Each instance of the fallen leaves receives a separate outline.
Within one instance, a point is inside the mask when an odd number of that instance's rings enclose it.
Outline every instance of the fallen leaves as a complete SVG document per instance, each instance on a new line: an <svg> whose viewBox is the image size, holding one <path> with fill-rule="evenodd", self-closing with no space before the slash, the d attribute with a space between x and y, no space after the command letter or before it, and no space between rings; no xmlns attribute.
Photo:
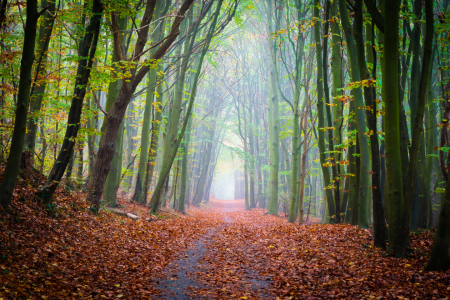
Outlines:
<svg viewBox="0 0 450 300"><path fill-rule="evenodd" d="M284 299L365 298L377 299L394 298L444 298L450 296L450 276L442 273L424 272L423 268L427 261L432 242L432 233L428 231L420 235L413 236L411 246L414 251L406 260L388 257L380 250L372 247L372 232L348 225L333 225L311 224L307 225L289 224L282 218L265 215L263 210L225 212L224 208L222 212L206 211L210 217L223 220L214 235L205 258L206 263L199 267L202 272L201 280L207 284L214 298L226 299L243 297L265 299L275 298ZM205 213L197 211L196 216Z"/></svg>
<svg viewBox="0 0 450 300"><path fill-rule="evenodd" d="M178 215L173 211L156 216L148 214L148 208L123 200L119 201L123 209L139 216L138 221L104 211L97 215L91 213L81 194L68 194L59 189L55 202L54 217L50 217L33 199L34 186L25 180L16 188L11 211L0 211L0 298L55 299L150 299L160 299L173 288L160 285L168 280L183 288L183 293L192 297L216 299L306 299L345 298L394 299L441 298L450 297L450 273L424 272L423 268L428 260L432 242L432 232L428 231L412 236L411 253L407 259L387 258L382 251L371 246L372 232L348 225L290 224L283 218L265 215L263 210L244 211L243 201L221 201L212 199L201 209L191 209L188 216Z"/></svg>
<svg viewBox="0 0 450 300"><path fill-rule="evenodd" d="M96 216L90 211L83 194L68 195L59 190L55 204L55 217L52 217L35 202L28 188L19 187L16 191L17 195L12 201L12 212L0 211L0 275L0 298L55 299L84 298L82 299L119 298L134 299L138 297L148 298L155 293L156 282L153 280L176 254L189 247L190 243L198 239L206 229L198 220L188 216L160 215L166 219L158 222L136 221L107 212L102 212ZM118 201L122 206L148 220L161 219L148 213L148 208L125 201Z"/></svg>

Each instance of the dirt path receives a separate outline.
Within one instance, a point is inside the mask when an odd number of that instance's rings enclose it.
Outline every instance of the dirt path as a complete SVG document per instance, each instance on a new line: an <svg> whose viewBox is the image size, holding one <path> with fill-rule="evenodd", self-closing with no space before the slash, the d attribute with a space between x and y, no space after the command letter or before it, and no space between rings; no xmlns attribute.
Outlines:
<svg viewBox="0 0 450 300"><path fill-rule="evenodd" d="M231 298L252 299L276 299L269 291L270 278L262 276L255 269L244 266L241 262L242 256L232 252L231 248L224 248L224 245L231 245L236 237L235 229L241 230L247 226L238 217L243 214L242 201L223 201L213 200L198 212L193 213L198 218L209 218L213 221L207 233L194 243L175 260L168 265L157 285L158 294L154 299L227 299ZM246 257L252 253L246 253Z"/></svg>
<svg viewBox="0 0 450 300"><path fill-rule="evenodd" d="M179 256L163 269L165 276L161 277L158 286L159 294L153 294L154 299L395 299L403 298L414 299L446 299L450 291L450 279L449 275L423 271L432 239L414 235L410 246L416 251L409 257L401 259L385 256L384 252L371 246L373 237L371 231L344 224L310 224L302 225L289 223L283 218L264 214L262 210L256 209L245 211L242 202L210 200L209 204L199 209L194 209L189 212L193 217L188 226L199 224L203 234L187 243L185 251L178 251Z"/></svg>

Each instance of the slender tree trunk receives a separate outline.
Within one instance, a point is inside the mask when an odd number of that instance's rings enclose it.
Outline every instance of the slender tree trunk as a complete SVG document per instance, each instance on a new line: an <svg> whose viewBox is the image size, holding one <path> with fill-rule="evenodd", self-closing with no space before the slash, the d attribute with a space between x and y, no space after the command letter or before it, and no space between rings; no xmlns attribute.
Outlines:
<svg viewBox="0 0 450 300"><path fill-rule="evenodd" d="M200 56L199 62L193 82L186 116L181 129L180 134L178 134L178 128L172 128L169 132L169 141L167 144L166 151L168 154L162 164L159 179L151 200L151 212L155 213L159 206L160 196L162 192L163 184L170 171L171 167L179 146L184 135L189 117L191 113L197 90L197 86L203 62L204 56L205 56L213 35L223 0L218 0L212 23L207 35L205 44ZM181 113L176 111L173 113Z"/></svg>
<svg viewBox="0 0 450 300"><path fill-rule="evenodd" d="M44 169L45 159L47 151L47 143L45 137L44 126L44 122L41 118L40 130L40 134L42 142L41 159L40 164L40 168L39 170L41 174L43 173Z"/></svg>
<svg viewBox="0 0 450 300"><path fill-rule="evenodd" d="M84 160L83 159L84 141L80 140L79 142L78 151L78 161L77 180L77 185L79 190L82 185L82 181L83 169L83 164Z"/></svg>
<svg viewBox="0 0 450 300"><path fill-rule="evenodd" d="M94 170L94 174L91 180L87 201L91 202L97 212L100 208L100 198L103 192L104 185L113 156L115 148L114 142L128 105L137 87L149 70L151 66L145 65L138 70L132 70L129 77L124 80L121 91L115 100L112 108L108 115L105 125L105 133L102 137ZM191 5L194 0L185 0L182 4L173 22L169 35L151 58L151 60L156 60L161 58L176 39L180 32L179 27L184 15ZM134 53L140 57L144 49L145 44L147 40L149 30L148 27L152 19L153 11L156 4L156 0L148 0L139 31L139 36L137 40ZM114 37L114 46L116 55L120 55L120 42L119 38L116 34ZM162 183L158 197L158 199L162 191Z"/></svg>
<svg viewBox="0 0 450 300"><path fill-rule="evenodd" d="M249 172L248 149L248 141L247 143L248 136L247 131L248 133L247 126L246 115L245 110L246 112L246 106L244 101L243 110L244 131L244 137L243 141L244 145L244 156L245 154L244 163L244 186L245 210L249 210L250 208L249 195L249 180L248 176Z"/></svg>
<svg viewBox="0 0 450 300"><path fill-rule="evenodd" d="M341 169L340 163L343 159L343 148L341 147L343 138L342 135L342 129L344 121L343 112L344 108L343 101L339 101L342 94L341 88L343 87L342 78L342 45L340 35L340 30L338 22L331 22L332 38L331 37L332 45L331 43L332 53L331 57L332 77L333 84L332 89L332 95L334 99L333 104L334 134L334 142L335 140L334 150L337 151L335 155L336 170L339 177L339 182L342 182L342 173L343 169ZM342 198L340 210L341 215L341 221L343 221L348 199L348 193L342 193ZM333 18L338 18L338 1L334 0L331 5L331 14ZM344 190L348 190L348 178L342 187Z"/></svg>
<svg viewBox="0 0 450 300"><path fill-rule="evenodd" d="M278 215L278 195L279 183L278 184L279 161L279 105L276 81L277 71L277 49L275 45L275 41L269 38L269 46L270 48L268 53L270 62L270 90L271 90L269 102L271 108L269 112L272 120L269 129L271 133L270 150L271 148L270 171L270 191L269 210L269 214ZM273 0L269 0L268 3L268 30L269 34L275 32L272 16L273 10Z"/></svg>
<svg viewBox="0 0 450 300"><path fill-rule="evenodd" d="M250 159L249 168L249 181L250 179L249 186L250 208L254 208L256 207L255 196L255 159L254 142L253 127L254 129L253 120L253 101L249 101L249 124L248 128L249 150Z"/></svg>
<svg viewBox="0 0 450 300"><path fill-rule="evenodd" d="M330 129L328 129L328 147L330 155L330 159L329 163L331 164L333 184L334 193L335 211L335 217L336 223L341 223L340 200L340 177L338 173L337 166L338 163L335 158L334 139L332 128L334 129L330 106L328 79L328 44L329 22L330 0L327 0L326 5L325 24L324 29L322 65L323 71L323 84L326 108L327 124Z"/></svg>
<svg viewBox="0 0 450 300"><path fill-rule="evenodd" d="M78 64L77 77L68 118L67 124L76 124L67 127L64 140L59 152L58 156L55 161L44 188L40 191L38 196L42 199L47 206L51 204L51 199L58 186L60 181L64 174L74 149L79 128L80 128L82 108L87 85L89 80L91 70L93 66L98 39L100 33L102 14L103 16L103 6L100 0L94 0L92 10L93 15L85 32L84 40L80 46L80 55L81 59Z"/></svg>
<svg viewBox="0 0 450 300"><path fill-rule="evenodd" d="M354 197L352 203L352 215L351 224L353 225L357 225L359 224L360 212L360 192L359 194L361 176L357 174L355 180L355 192ZM360 147L358 139L359 139L357 135L356 139L355 156L356 154L355 163L355 170L358 174L360 171L361 166L360 153Z"/></svg>
<svg viewBox="0 0 450 300"><path fill-rule="evenodd" d="M260 154L260 144L259 135L258 133L255 137L256 158L257 160L256 165L257 163L257 195L256 199L259 204L259 208L261 208L262 201L263 197L262 188L263 183L262 168L262 158ZM259 121L260 119L258 115L255 119L255 125L257 132L259 129Z"/></svg>
<svg viewBox="0 0 450 300"><path fill-rule="evenodd" d="M386 249L386 233L384 217L384 212L382 204L382 197L380 189L380 159L378 142L377 123L376 115L377 113L377 105L374 100L375 94L375 81L364 87L365 106L369 108L367 112L367 117L370 133L370 140L372 159L372 183L373 205L374 239L374 246L379 248ZM368 70L364 51L363 30L363 4L362 0L355 0L355 37L357 52L359 69L362 79L370 81L374 80ZM374 69L376 70L376 61L373 55L373 50L368 47L367 56ZM373 42L373 31L368 29L366 37ZM365 220L360 220L360 226L365 228ZM360 211L360 216L366 216L365 212ZM360 209L368 208L360 206ZM361 221L364 221L362 225Z"/></svg>
<svg viewBox="0 0 450 300"><path fill-rule="evenodd" d="M418 91L417 104L417 111L413 129L410 153L410 162L408 170L408 184L402 208L401 207L402 217L401 221L402 229L398 239L401 241L400 249L395 249L396 253L396 256L404 256L407 243L408 245L409 231L409 225L412 205L414 194L413 194L417 172L418 159L421 136L423 133L423 119L425 107L427 89L431 64L432 60L434 27L433 6L433 0L426 0L425 6L426 10L426 34L424 46L424 52L420 82ZM422 144L424 140L422 136Z"/></svg>
<svg viewBox="0 0 450 300"><path fill-rule="evenodd" d="M441 210L439 214L438 225L437 223L434 239L430 260L426 268L427 271L445 271L450 269L450 175L446 183L445 192L442 201L441 206Z"/></svg>
<svg viewBox="0 0 450 300"><path fill-rule="evenodd" d="M302 32L297 39L297 46L295 60L296 65L294 99L294 112L292 143L292 166L290 199L289 214L288 221L292 223L296 220L297 216L298 196L298 189L299 185L297 184L299 171L299 152L300 130L299 126L300 118L299 104L301 88L302 70L304 51L304 38ZM300 21L301 13L301 0L296 3L296 8L298 12L298 18ZM301 32L301 22L298 22L298 31Z"/></svg>
<svg viewBox="0 0 450 300"><path fill-rule="evenodd" d="M361 87L356 87L353 91L355 106L355 115L356 125L358 132L358 136L360 151L360 170L358 170L360 182L359 187L359 205L363 207L360 208L359 222L358 224L360 228L368 228L369 226L368 206L370 202L369 191L369 182L370 154L368 140L366 133L366 116L364 106L364 101ZM350 64L352 81L358 83L361 81L361 75L358 66L356 46L349 18L345 0L339 0L339 7L341 19L347 43L347 47Z"/></svg>
<svg viewBox="0 0 450 300"><path fill-rule="evenodd" d="M142 132L140 143L140 152L137 176L135 186L135 192L132 198L133 201L140 203L146 203L146 198L144 198L144 186L147 181L145 180L147 172L145 171L149 168L148 163L149 143L150 127L152 120L153 103L155 98L155 94L157 77L157 68L153 67L148 73L148 78L147 91L143 117ZM157 1L154 14L156 19L162 17L164 6L162 1ZM161 22L157 30L162 33L164 32L164 22ZM158 48L153 48L148 56L152 57ZM181 46L179 46L175 52L178 57L181 52ZM185 28L185 21L182 21L181 28L182 32ZM155 39L154 43L156 43Z"/></svg>
<svg viewBox="0 0 450 300"><path fill-rule="evenodd" d="M301 161L301 171L300 182L299 201L299 224L303 224L304 212L303 208L304 198L304 190L306 173L307 155L307 116L305 113L305 119L303 123L303 130L304 136L303 147L303 151Z"/></svg>
<svg viewBox="0 0 450 300"><path fill-rule="evenodd" d="M185 212L186 194L187 186L187 182L188 160L188 156L190 139L191 135L190 130L191 132L191 120L189 120L187 127L186 133L185 134L182 152L183 152L182 164L181 169L182 167L181 182L181 190L179 203L178 207L178 211Z"/></svg>
<svg viewBox="0 0 450 300"><path fill-rule="evenodd" d="M318 144L320 155L319 154L324 181L326 198L331 223L335 221L336 211L332 191L330 188L330 173L326 153L324 127L325 127L324 112L324 104L323 75L323 68L319 67L318 66L316 80L318 102L317 100L318 119L319 137ZM316 57L317 65L321 67L322 61L322 43L319 16L320 0L315 0L314 11L314 16L316 20L314 27L314 32L316 47Z"/></svg>
<svg viewBox="0 0 450 300"><path fill-rule="evenodd" d="M427 119L425 123L427 125L426 148L427 155L426 162L426 167L425 188L424 192L426 200L429 205L428 209L429 215L429 226L433 226L432 218L432 208L431 201L433 192L433 182L432 178L435 178L436 173L433 172L434 166L434 160L433 155L436 155L434 148L436 144L435 132L436 124L436 113L434 101L434 93L432 87L432 72L430 72L428 81L427 96Z"/></svg>
<svg viewBox="0 0 450 300"><path fill-rule="evenodd" d="M22 56L20 70L19 88L16 107L14 129L11 141L10 151L2 181L0 187L0 205L7 209L10 202L15 186L18 175L23 151L25 143L27 117L32 77L32 69L34 58L34 54L38 15L37 8L37 0L27 0L27 24L25 31Z"/></svg>
<svg viewBox="0 0 450 300"><path fill-rule="evenodd" d="M151 141L147 156L148 160L146 166L145 179L142 194L142 203L147 204L148 193L152 182L153 174L155 169L160 132L161 122L162 118L163 92L163 88L162 83L159 83L157 87L157 93L159 98L155 98L157 99L153 109L154 111L154 116L153 120L152 129ZM137 190L137 184L136 186L136 192ZM161 72L161 66L160 69Z"/></svg>
<svg viewBox="0 0 450 300"><path fill-rule="evenodd" d="M349 185L348 192L347 190L348 195L348 199L347 208L345 214L344 222L348 223L352 223L353 209L353 203L358 194L359 186L357 186L356 180L358 176L359 171L356 167L356 155L355 157L356 149L356 145L350 142L348 148L348 161L349 163L347 167L347 173ZM355 124L353 120L349 120L347 132L353 132L355 129ZM350 113L354 112L354 105L353 100L350 104L350 108L349 111Z"/></svg>
<svg viewBox="0 0 450 300"><path fill-rule="evenodd" d="M52 15L55 15L56 7L56 1L54 0L46 1L48 0L41 0L41 8L48 7L42 16L44 18L39 27L39 32L36 53L36 57L38 65L36 69L36 75L34 85L31 92L30 106L29 111L30 117L27 126L26 147L31 153L33 158L35 155L35 147L38 125L38 115L40 111L46 87L47 65L48 49L55 19ZM34 159L30 162L34 163Z"/></svg>

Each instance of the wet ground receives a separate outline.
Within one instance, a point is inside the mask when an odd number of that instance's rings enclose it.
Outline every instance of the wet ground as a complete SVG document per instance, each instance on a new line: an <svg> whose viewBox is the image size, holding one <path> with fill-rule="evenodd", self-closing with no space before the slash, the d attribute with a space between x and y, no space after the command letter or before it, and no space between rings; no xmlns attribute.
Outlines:
<svg viewBox="0 0 450 300"><path fill-rule="evenodd" d="M227 245L233 245L239 237L235 230L244 232L252 229L246 228L250 223L243 221L244 205L243 200L234 200L230 201L211 199L209 203L198 210L190 212L198 218L209 218L213 220L206 234L188 247L185 252L181 253L177 259L170 263L164 271L157 285L157 289L160 293L153 299L225 299L233 298L242 299L276 299L269 291L270 283L270 277L259 274L257 270L240 264L239 260L253 253L239 254ZM243 251L247 250L244 246Z"/></svg>

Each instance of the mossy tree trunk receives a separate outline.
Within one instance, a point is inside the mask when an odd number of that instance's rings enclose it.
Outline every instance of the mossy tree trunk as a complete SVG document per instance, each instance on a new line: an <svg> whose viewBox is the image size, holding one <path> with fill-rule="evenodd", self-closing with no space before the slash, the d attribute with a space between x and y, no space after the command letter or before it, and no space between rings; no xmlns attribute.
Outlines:
<svg viewBox="0 0 450 300"><path fill-rule="evenodd" d="M402 242L401 250L396 250L396 256L403 256L406 246L408 243L410 219L417 173L418 160L419 154L420 140L424 144L423 131L423 118L425 110L426 98L426 94L428 85L429 75L431 71L431 67L433 47L434 28L433 5L433 0L426 0L425 4L426 14L426 33L424 47L424 53L420 81L417 99L417 110L414 123L414 127L412 129L412 140L410 152L410 161L408 171L408 178L406 192L402 209L401 221L402 229L400 236ZM424 145L423 146L423 153L424 151Z"/></svg>
<svg viewBox="0 0 450 300"><path fill-rule="evenodd" d="M369 182L370 154L368 140L366 132L366 116L364 106L364 102L361 85L360 87L361 75L358 67L357 52L353 31L349 20L349 16L345 0L339 0L339 8L341 20L345 35L351 71L351 80L358 85L353 89L353 93L355 106L355 118L360 150L360 169L356 171L359 172L359 196L359 219L358 224L360 228L369 228L369 222L368 207L370 203L369 190Z"/></svg>

